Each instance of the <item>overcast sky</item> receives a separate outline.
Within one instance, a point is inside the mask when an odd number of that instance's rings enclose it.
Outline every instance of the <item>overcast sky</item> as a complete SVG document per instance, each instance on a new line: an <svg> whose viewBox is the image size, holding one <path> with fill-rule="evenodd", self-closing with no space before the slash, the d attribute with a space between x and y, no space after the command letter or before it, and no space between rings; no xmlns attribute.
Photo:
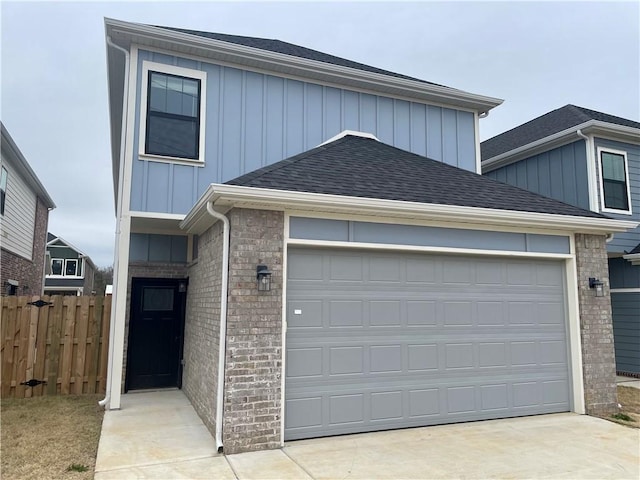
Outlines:
<svg viewBox="0 0 640 480"><path fill-rule="evenodd" d="M1 1L1 119L58 206L50 215L49 231L64 238L91 256L99 267L112 264L115 225L108 123L105 47L103 18L200 30L279 39L396 72L475 93L501 98L506 101L480 123L481 140L488 138L554 109L570 103L639 121L640 113L640 2L468 2L354 2L283 2L196 2L33 3Z"/></svg>

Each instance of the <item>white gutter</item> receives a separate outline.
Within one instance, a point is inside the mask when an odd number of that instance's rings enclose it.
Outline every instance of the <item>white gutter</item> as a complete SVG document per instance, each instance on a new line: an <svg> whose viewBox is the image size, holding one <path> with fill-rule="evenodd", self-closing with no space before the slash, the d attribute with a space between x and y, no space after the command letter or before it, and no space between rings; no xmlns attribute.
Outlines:
<svg viewBox="0 0 640 480"><path fill-rule="evenodd" d="M342 82L347 79L376 88L395 88L408 94L429 96L433 101L438 100L447 103L452 103L479 111L486 111L501 104L503 100L422 81L348 67L247 46L147 25L106 18L105 23L114 35L125 36L132 42L139 44L147 44L157 42L169 42L164 48L180 49L193 52L194 48L207 52L209 56L216 55L219 60L232 61L241 65L254 66L258 65L271 70L294 72L303 77L312 77L316 75L328 78L338 79Z"/></svg>
<svg viewBox="0 0 640 480"><path fill-rule="evenodd" d="M594 157L594 153L595 149L593 136L588 136L583 133L581 129L577 129L576 134L585 140L587 168L588 191L589 197L589 207L591 211L598 212L598 201L597 194L598 196L596 177L596 161Z"/></svg>
<svg viewBox="0 0 640 480"><path fill-rule="evenodd" d="M216 415L215 438L218 453L222 453L223 445L222 435L224 396L224 385L226 354L226 334L227 312L228 286L229 242L230 226L228 218L224 215L214 210L212 201L208 201L206 205L206 209L209 215L223 222L223 238L222 271L220 310L219 351L218 366L218 376L216 406Z"/></svg>
<svg viewBox="0 0 640 480"><path fill-rule="evenodd" d="M127 124L128 94L127 96L130 62L130 56L127 50L112 42L111 38L107 35L106 40L107 45L120 51L125 55L125 71L123 93L123 104L121 134L121 142L119 168L119 189L117 203L117 217L114 259L117 259L119 254L119 240L121 232L121 220L123 197L124 192L122 186L124 172L125 140ZM106 407L111 398L111 381L113 374L114 344L116 317L116 308L113 306L117 304L118 262L114 260L112 305L110 321L109 343L108 362L105 397L97 403L102 407Z"/></svg>
<svg viewBox="0 0 640 480"><path fill-rule="evenodd" d="M530 156L535 155L537 150L542 151L550 148L550 144L557 146L571 142L573 136L579 131L584 132L588 130L600 132L604 135L611 135L624 137L627 141L640 142L640 129L610 123L596 120L590 120L581 124L577 125L522 146L508 151L485 160L482 163L484 173L488 172Z"/></svg>
<svg viewBox="0 0 640 480"><path fill-rule="evenodd" d="M619 220L607 218L575 216L473 207L422 203L348 196L288 191L221 184L211 184L200 199L180 224L181 228L193 233L197 233L206 229L203 213L207 202L214 201L217 206L227 208L236 207L279 210L286 208L302 210L316 210L326 212L360 214L376 216L384 215L399 218L409 218L471 224L483 226L490 225L516 226L520 228L541 228L583 233L607 234L615 232L623 232L637 227L639 223L635 221Z"/></svg>

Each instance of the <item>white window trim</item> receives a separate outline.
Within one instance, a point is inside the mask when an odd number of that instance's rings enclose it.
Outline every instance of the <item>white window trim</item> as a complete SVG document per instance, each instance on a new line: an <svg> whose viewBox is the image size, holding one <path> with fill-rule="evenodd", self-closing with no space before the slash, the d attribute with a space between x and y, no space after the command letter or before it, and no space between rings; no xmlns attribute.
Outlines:
<svg viewBox="0 0 640 480"><path fill-rule="evenodd" d="M74 259L51 258L50 262L51 272L53 272L52 264L54 260L58 260L62 261L62 270L60 275L52 274L45 274L46 278L63 279L80 279L84 278L84 275L77 275L78 270L81 269L83 271L84 264L84 260L80 258ZM68 261L73 261L77 262L76 267L76 275L66 275L66 267ZM55 288L50 286L49 286L51 288Z"/></svg>
<svg viewBox="0 0 640 480"><path fill-rule="evenodd" d="M175 66L147 61L143 61L140 93L141 97L139 118L140 124L140 129L138 143L139 148L138 154L140 160L147 160L160 162L204 166L205 152L206 94L206 79L207 75L205 71L189 69ZM148 80L150 71L185 77L200 80L200 97L199 154L198 159L192 159L151 154L145 153L146 134L148 87Z"/></svg>
<svg viewBox="0 0 640 480"><path fill-rule="evenodd" d="M632 205L630 188L629 175L627 152L603 147L597 147L598 167L599 186L600 204L600 212L627 215L632 215ZM609 153L623 156L624 160L625 176L627 194L628 210L623 210L608 208L605 205L604 185L603 178L602 157L602 153Z"/></svg>

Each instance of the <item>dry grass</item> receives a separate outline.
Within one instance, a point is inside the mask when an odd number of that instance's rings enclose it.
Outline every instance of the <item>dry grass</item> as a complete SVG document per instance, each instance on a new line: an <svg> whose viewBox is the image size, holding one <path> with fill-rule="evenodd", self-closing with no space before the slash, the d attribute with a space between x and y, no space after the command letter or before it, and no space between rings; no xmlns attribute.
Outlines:
<svg viewBox="0 0 640 480"><path fill-rule="evenodd" d="M620 413L625 414L636 421L628 421L611 417L607 417L607 419L620 424L635 428L640 428L640 389L623 386L617 386L618 402L622 407Z"/></svg>
<svg viewBox="0 0 640 480"><path fill-rule="evenodd" d="M1 474L3 480L20 479L93 479L95 462L103 415L103 411L96 405L101 396L95 395L83 396L47 396L24 399L3 399L1 405L1 447L2 451ZM83 466L88 468L83 472L68 470L74 464L76 470L83 470Z"/></svg>

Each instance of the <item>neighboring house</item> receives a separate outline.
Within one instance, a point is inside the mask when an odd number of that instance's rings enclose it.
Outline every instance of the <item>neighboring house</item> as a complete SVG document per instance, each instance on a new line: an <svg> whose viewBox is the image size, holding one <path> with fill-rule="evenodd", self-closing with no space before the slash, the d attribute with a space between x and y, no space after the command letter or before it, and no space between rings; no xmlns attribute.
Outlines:
<svg viewBox="0 0 640 480"><path fill-rule="evenodd" d="M616 219L640 221L640 123L635 121L572 105L567 105L537 118L481 143L484 175ZM607 241L609 272L609 284L605 287L610 292L612 307L617 371L624 374L640 375L640 227L616 234Z"/></svg>
<svg viewBox="0 0 640 480"><path fill-rule="evenodd" d="M49 295L95 295L94 287L95 273L96 268L90 257L62 238L48 232L47 237L47 259L49 263L45 279L44 294Z"/></svg>
<svg viewBox="0 0 640 480"><path fill-rule="evenodd" d="M104 404L118 410L122 391L180 386L226 453L280 447L285 440L356 432L555 412L614 412L617 407L612 344L601 341L611 330L609 301L588 287L591 276L607 282L606 235L637 226L512 187L480 175L479 117L502 101L389 72L279 41L149 26L107 19L106 30L112 152L117 223L108 389Z"/></svg>
<svg viewBox="0 0 640 480"><path fill-rule="evenodd" d="M34 172L3 124L0 123L1 131L0 196L0 242L1 250L0 273L0 295L42 295L45 269L45 250L49 211L55 208L55 204Z"/></svg>

